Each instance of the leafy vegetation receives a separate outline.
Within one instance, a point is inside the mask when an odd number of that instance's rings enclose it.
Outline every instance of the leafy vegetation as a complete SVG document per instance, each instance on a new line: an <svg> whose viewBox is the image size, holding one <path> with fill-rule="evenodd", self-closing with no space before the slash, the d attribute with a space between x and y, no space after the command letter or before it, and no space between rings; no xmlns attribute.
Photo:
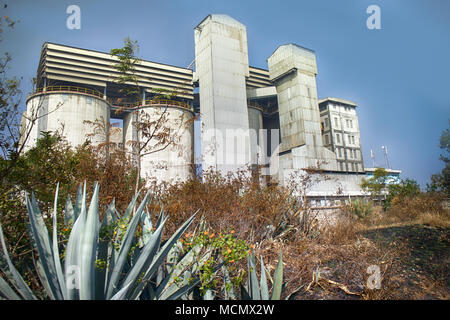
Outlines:
<svg viewBox="0 0 450 320"><path fill-rule="evenodd" d="M368 202L361 199L355 199L350 202L347 209L351 212L351 214L359 219L362 219L369 216L373 211L373 205L370 201Z"/></svg>
<svg viewBox="0 0 450 320"><path fill-rule="evenodd" d="M448 198L450 198L450 159L449 155L450 151L450 129L447 129L443 131L440 137L440 143L439 145L442 150L444 150L446 155L441 154L440 158L444 163L445 165L441 173L432 175L431 178L431 182L427 186L428 191L433 192L440 192L444 194ZM449 122L450 125L450 119Z"/></svg>
<svg viewBox="0 0 450 320"><path fill-rule="evenodd" d="M66 228L71 229L66 240L58 235L57 221L58 217L57 203L58 195L58 186L56 191L53 214L53 230L51 238L34 196L26 198L30 227L30 238L39 255L36 265L40 281L45 289L45 297L55 300L130 299L146 298L153 299L176 299L189 293L205 274L205 269L191 269L194 265L204 259L194 254L187 265L186 258L194 248L184 248L183 255L178 255L174 258L173 248L177 243L194 219L195 215L190 218L165 242L161 242L163 229L167 219L162 210L154 227L145 208L149 193L144 198L137 210L133 213L138 195L133 198L118 224L116 224L116 210L114 202L110 204L101 224L99 218L99 185L96 184L91 203L87 207L86 186L81 192L81 185L74 206L69 199L65 205L64 218ZM0 282L0 294L9 299L19 299L36 300L36 296L25 282L13 264L8 254L2 229L0 224L0 236L3 252L1 263L1 270L13 287L10 287L5 279ZM174 276L172 271L180 267L180 263L185 273L189 271L193 278L181 285L170 281ZM207 259L208 266L214 273L217 268L213 260ZM163 264L171 252L170 265ZM228 237L227 248L233 243ZM65 259L60 260L60 252Z"/></svg>

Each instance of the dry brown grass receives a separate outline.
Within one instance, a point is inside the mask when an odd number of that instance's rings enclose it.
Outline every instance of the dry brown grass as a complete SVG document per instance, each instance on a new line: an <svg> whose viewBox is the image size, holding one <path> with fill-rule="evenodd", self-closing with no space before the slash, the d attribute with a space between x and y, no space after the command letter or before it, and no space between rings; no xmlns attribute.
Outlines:
<svg viewBox="0 0 450 320"><path fill-rule="evenodd" d="M402 199L394 198L391 208L385 212L380 207L376 207L376 209L372 215L363 221L366 226L375 228L413 224L420 224L446 228L450 228L450 210L443 205L443 199L439 195L433 194L429 194L423 193L411 199Z"/></svg>
<svg viewBox="0 0 450 320"><path fill-rule="evenodd" d="M417 249L390 229L402 226L401 232L416 232L408 227L415 224L449 228L449 212L443 210L437 197L430 195L421 195L415 199L408 199L406 203L394 202L390 211L384 212L379 208L375 207L371 215L362 219L356 218L344 210L339 214L335 224L320 225L314 222L316 216L309 210L293 200L291 190L274 186L264 188L243 177L225 178L212 175L203 182L196 180L170 187L152 201L153 211L158 211L162 204L172 218L169 227L174 228L182 222L196 210L200 209L212 232L234 230L237 237L245 240L248 244L253 246L259 274L259 258L262 257L267 268L272 276L277 264L280 250L283 252L284 272L286 287L283 297L295 299L420 299L430 297L441 299L448 296L449 289L446 283L446 275L423 275L416 271L413 259L417 254ZM370 275L367 268L373 265L379 266L381 272L382 280L380 289L370 289L367 282ZM247 268L245 261L241 261L238 265L243 269ZM442 263L442 260L432 258L435 264ZM432 272L442 273L445 267ZM430 252L431 257L437 252Z"/></svg>

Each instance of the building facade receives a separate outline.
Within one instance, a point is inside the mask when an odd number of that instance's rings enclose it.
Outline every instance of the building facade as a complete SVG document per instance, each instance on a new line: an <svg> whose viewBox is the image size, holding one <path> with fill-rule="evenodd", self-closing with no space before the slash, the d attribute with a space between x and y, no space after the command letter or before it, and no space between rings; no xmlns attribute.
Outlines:
<svg viewBox="0 0 450 320"><path fill-rule="evenodd" d="M363 174L364 170L359 125L356 108L357 104L348 100L336 98L327 98L319 100L319 105L322 135L324 146L336 154L338 165L338 170L344 172L359 172Z"/></svg>

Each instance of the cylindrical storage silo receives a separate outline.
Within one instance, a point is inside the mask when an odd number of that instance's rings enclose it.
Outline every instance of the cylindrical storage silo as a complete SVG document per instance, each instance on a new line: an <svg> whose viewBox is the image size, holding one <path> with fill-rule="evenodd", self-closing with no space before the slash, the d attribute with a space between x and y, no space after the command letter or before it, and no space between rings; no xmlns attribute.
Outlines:
<svg viewBox="0 0 450 320"><path fill-rule="evenodd" d="M62 86L62 90L44 91L30 96L27 100L27 110L25 114L27 119L24 123L29 126L31 119L37 119L33 127L25 149L28 149L35 145L36 141L41 135L42 131L60 132L67 140L71 146L76 146L82 144L88 139L94 145L107 142L107 131L110 118L110 104L100 96L95 95L95 91L81 88L79 88L81 92L64 91Z"/></svg>
<svg viewBox="0 0 450 320"><path fill-rule="evenodd" d="M173 183L177 181L185 181L193 176L192 167L194 160L194 114L190 107L183 103L175 101L147 101L144 105L125 116L123 123L124 146L132 154L135 165L137 165L137 156L138 148L140 148L141 160L141 177L146 179L147 183L153 180L159 183L164 182Z"/></svg>
<svg viewBox="0 0 450 320"><path fill-rule="evenodd" d="M261 162L263 162L265 153L265 138L263 130L263 113L262 108L255 105L248 105L248 114L250 135L251 153L251 164L256 165L256 164L260 165L265 164Z"/></svg>

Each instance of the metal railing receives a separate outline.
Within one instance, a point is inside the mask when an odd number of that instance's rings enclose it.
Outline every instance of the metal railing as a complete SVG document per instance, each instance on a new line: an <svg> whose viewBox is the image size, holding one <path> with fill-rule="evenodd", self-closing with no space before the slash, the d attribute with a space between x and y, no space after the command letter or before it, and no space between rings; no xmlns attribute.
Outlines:
<svg viewBox="0 0 450 320"><path fill-rule="evenodd" d="M100 92L96 90L87 88L72 86L48 86L46 87L36 88L35 93L34 91L32 95L46 92L74 92L92 95L102 98L103 98L103 93Z"/></svg>
<svg viewBox="0 0 450 320"><path fill-rule="evenodd" d="M122 108L133 108L145 106L163 105L172 106L177 106L188 110L192 110L192 107L188 104L187 103L175 100L164 99L160 99L154 98L156 99L147 100L139 102L132 103L109 100L110 103L114 106Z"/></svg>
<svg viewBox="0 0 450 320"><path fill-rule="evenodd" d="M250 101L247 101L247 105L248 107L252 107L260 110L261 111L265 110L264 109L260 104Z"/></svg>
<svg viewBox="0 0 450 320"><path fill-rule="evenodd" d="M144 106L160 105L177 106L192 111L192 107L187 103L175 100L154 98L150 100L146 100L142 102L123 102L117 99L106 99L112 105L119 108L134 108ZM74 92L92 95L104 99L103 93L96 90L87 88L72 86L48 86L38 88L32 93L28 97L38 94L48 92Z"/></svg>

